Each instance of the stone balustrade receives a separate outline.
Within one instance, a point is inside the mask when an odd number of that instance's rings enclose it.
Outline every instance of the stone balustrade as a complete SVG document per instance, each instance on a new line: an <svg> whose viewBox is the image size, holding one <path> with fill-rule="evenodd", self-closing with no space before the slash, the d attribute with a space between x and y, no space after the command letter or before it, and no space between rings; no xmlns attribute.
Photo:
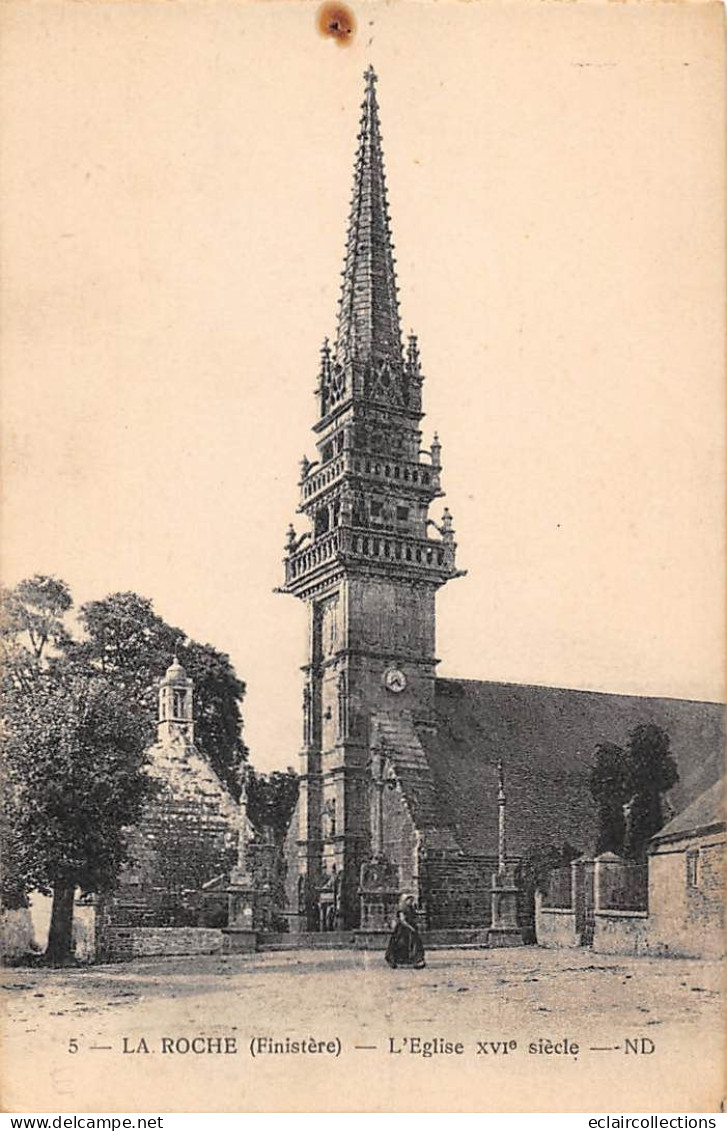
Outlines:
<svg viewBox="0 0 727 1131"><path fill-rule="evenodd" d="M304 506L346 473L387 483L399 484L409 487L425 488L430 495L441 495L440 468L433 465L361 454L349 451L344 451L310 474L301 484L301 506Z"/></svg>
<svg viewBox="0 0 727 1131"><path fill-rule="evenodd" d="M342 477L346 469L346 461L343 454L336 456L321 467L309 474L301 483L301 504L307 503L335 481Z"/></svg>
<svg viewBox="0 0 727 1131"><path fill-rule="evenodd" d="M455 573L455 548L453 542L428 539L347 527L340 527L320 537L285 560L286 587L296 583L336 558L349 563L385 563L430 574L433 579L451 576Z"/></svg>
<svg viewBox="0 0 727 1131"><path fill-rule="evenodd" d="M317 567L334 559L340 550L341 538L341 527L317 539L285 560L285 576L286 586L300 578L314 571Z"/></svg>
<svg viewBox="0 0 727 1131"><path fill-rule="evenodd" d="M352 529L342 529L347 557L363 560L371 560L407 565L417 568L432 569L438 573L454 571L454 544L425 538L423 539L381 532L382 533Z"/></svg>

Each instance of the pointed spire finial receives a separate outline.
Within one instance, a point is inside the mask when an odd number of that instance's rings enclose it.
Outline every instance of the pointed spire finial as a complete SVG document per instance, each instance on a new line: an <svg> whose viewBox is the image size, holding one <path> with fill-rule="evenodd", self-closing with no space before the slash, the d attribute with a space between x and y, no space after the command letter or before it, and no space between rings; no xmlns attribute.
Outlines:
<svg viewBox="0 0 727 1131"><path fill-rule="evenodd" d="M409 334L407 342L407 363L412 374L418 374L420 369L420 360L417 336L412 329Z"/></svg>
<svg viewBox="0 0 727 1131"><path fill-rule="evenodd" d="M370 63L369 65L364 73L364 77L366 84L367 91L374 90L376 82L378 81L378 77L373 67Z"/></svg>
<svg viewBox="0 0 727 1131"><path fill-rule="evenodd" d="M378 78L370 65L365 72L365 89L354 170L354 180L335 348L335 361L342 364L355 359L364 365L386 361L401 366L403 359L394 262L389 220L378 105L375 86Z"/></svg>

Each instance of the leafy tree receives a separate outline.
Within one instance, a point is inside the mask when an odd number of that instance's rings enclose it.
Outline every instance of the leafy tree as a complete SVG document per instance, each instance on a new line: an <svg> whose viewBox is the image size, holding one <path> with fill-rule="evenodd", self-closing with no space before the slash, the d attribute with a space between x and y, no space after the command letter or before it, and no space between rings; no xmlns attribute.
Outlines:
<svg viewBox="0 0 727 1131"><path fill-rule="evenodd" d="M653 724L639 725L631 732L627 746L625 784L626 788L624 854L628 858L640 860L645 858L650 838L663 827L664 819L663 797L679 780L677 765L670 751L670 741L666 731Z"/></svg>
<svg viewBox="0 0 727 1131"><path fill-rule="evenodd" d="M291 766L284 771L274 771L268 774L260 773L251 768L247 777L248 799L248 817L257 828L271 828L278 845L284 840L297 801L299 789L299 776Z"/></svg>
<svg viewBox="0 0 727 1131"><path fill-rule="evenodd" d="M186 645L178 647L177 654L188 674L195 682L194 694L195 710L195 734L199 745L220 778L228 787L235 797L239 796L239 766L248 759L249 752L242 738L243 723L240 706L246 691L245 683L237 677L228 655L210 645L188 641Z"/></svg>
<svg viewBox="0 0 727 1131"><path fill-rule="evenodd" d="M286 863L283 852L283 844L297 802L299 790L299 776L291 766L284 771L274 771L268 774L258 773L251 766L247 773L247 814L252 823L263 835L264 840L271 838L275 846L272 874L269 874L273 900L273 930L288 930L288 924L283 911L286 906Z"/></svg>
<svg viewBox="0 0 727 1131"><path fill-rule="evenodd" d="M132 699L110 679L64 656L47 665L26 666L21 683L11 675L3 678L3 702L5 761L3 780L3 806L11 833L4 844L10 855L5 864L10 900L17 902L20 893L36 889L53 896L47 960L57 965L70 959L74 892L78 886L85 893L102 892L112 886L127 852L123 829L138 820L150 785L143 768L150 734Z"/></svg>
<svg viewBox="0 0 727 1131"><path fill-rule="evenodd" d="M626 793L626 757L623 748L611 743L598 744L596 751L596 760L590 776L590 790L597 807L598 819L598 829L596 849L597 854L609 851L619 854L623 851L625 827L623 807Z"/></svg>
<svg viewBox="0 0 727 1131"><path fill-rule="evenodd" d="M37 661L41 659L48 644L57 647L64 647L70 639L63 623L64 614L73 606L70 591L65 582L50 576L36 574L32 578L21 581L13 590L3 589L0 595L0 634L7 645L13 638L26 648Z"/></svg>
<svg viewBox="0 0 727 1131"><path fill-rule="evenodd" d="M143 770L156 716L156 684L175 650L196 683L196 722L199 741L220 776L236 787L236 766L247 753L240 736L240 700L245 691L226 655L207 645L181 641L182 633L156 616L151 602L132 593L116 594L83 607L79 618L83 636L76 640L68 633L63 619L73 605L67 585L56 579L38 575L0 594L1 695L6 757L0 792L2 810L3 896L6 906L21 906L32 888L53 895L48 960L63 962L70 955L74 890L78 887L86 894L110 891L127 856L125 830L139 821L145 801L154 787Z"/></svg>
<svg viewBox="0 0 727 1131"><path fill-rule="evenodd" d="M39 671L49 647L65 645L69 638L62 619L72 604L68 585L54 577L36 574L31 578L21 581L14 589L0 588L0 690L3 704L7 704L10 698L33 693ZM22 863L24 852L21 832L15 820L15 797L10 758L5 757L0 776L0 855L3 865L0 875L0 896L4 907L15 908L28 906L26 881Z"/></svg>
<svg viewBox="0 0 727 1131"><path fill-rule="evenodd" d="M209 645L186 640L183 631L167 623L155 613L151 601L134 593L114 593L103 600L89 602L81 607L79 618L87 636L81 647L86 658L99 666L102 671L131 689L153 719L156 715L156 687L175 652L188 674L195 682L195 733L199 746L220 778L237 797L239 790L238 769L249 754L241 736L242 722L240 705L245 693L245 684L237 676L228 656Z"/></svg>
<svg viewBox="0 0 727 1131"><path fill-rule="evenodd" d="M596 761L591 775L590 788L598 809L599 827L597 845L598 852L611 851L630 859L641 860L645 858L650 838L664 825L663 797L679 778L676 762L670 752L669 734L654 724L641 724L632 730L625 749L613 744L601 744L596 751Z"/></svg>

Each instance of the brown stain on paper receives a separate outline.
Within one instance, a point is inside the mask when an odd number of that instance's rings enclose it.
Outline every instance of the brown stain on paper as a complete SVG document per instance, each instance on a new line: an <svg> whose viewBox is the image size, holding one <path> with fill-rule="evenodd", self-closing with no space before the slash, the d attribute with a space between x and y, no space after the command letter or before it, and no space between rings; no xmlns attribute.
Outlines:
<svg viewBox="0 0 727 1131"><path fill-rule="evenodd" d="M316 21L317 29L322 36L333 38L339 46L345 46L352 42L356 29L356 22L353 12L346 4L330 1L322 4L318 11Z"/></svg>

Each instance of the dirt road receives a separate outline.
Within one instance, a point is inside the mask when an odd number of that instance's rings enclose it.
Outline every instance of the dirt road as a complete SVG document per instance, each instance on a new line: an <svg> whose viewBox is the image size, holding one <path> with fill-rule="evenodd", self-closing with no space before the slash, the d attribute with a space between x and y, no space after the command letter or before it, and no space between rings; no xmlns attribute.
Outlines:
<svg viewBox="0 0 727 1131"><path fill-rule="evenodd" d="M687 960L612 958L585 951L513 950L431 952L425 970L388 970L379 953L289 951L245 957L216 956L159 960L60 971L9 969L3 975L5 997L3 1107L12 1111L243 1111L247 1110L428 1111L568 1110L589 1111L713 1111L722 1099L721 965Z"/></svg>

